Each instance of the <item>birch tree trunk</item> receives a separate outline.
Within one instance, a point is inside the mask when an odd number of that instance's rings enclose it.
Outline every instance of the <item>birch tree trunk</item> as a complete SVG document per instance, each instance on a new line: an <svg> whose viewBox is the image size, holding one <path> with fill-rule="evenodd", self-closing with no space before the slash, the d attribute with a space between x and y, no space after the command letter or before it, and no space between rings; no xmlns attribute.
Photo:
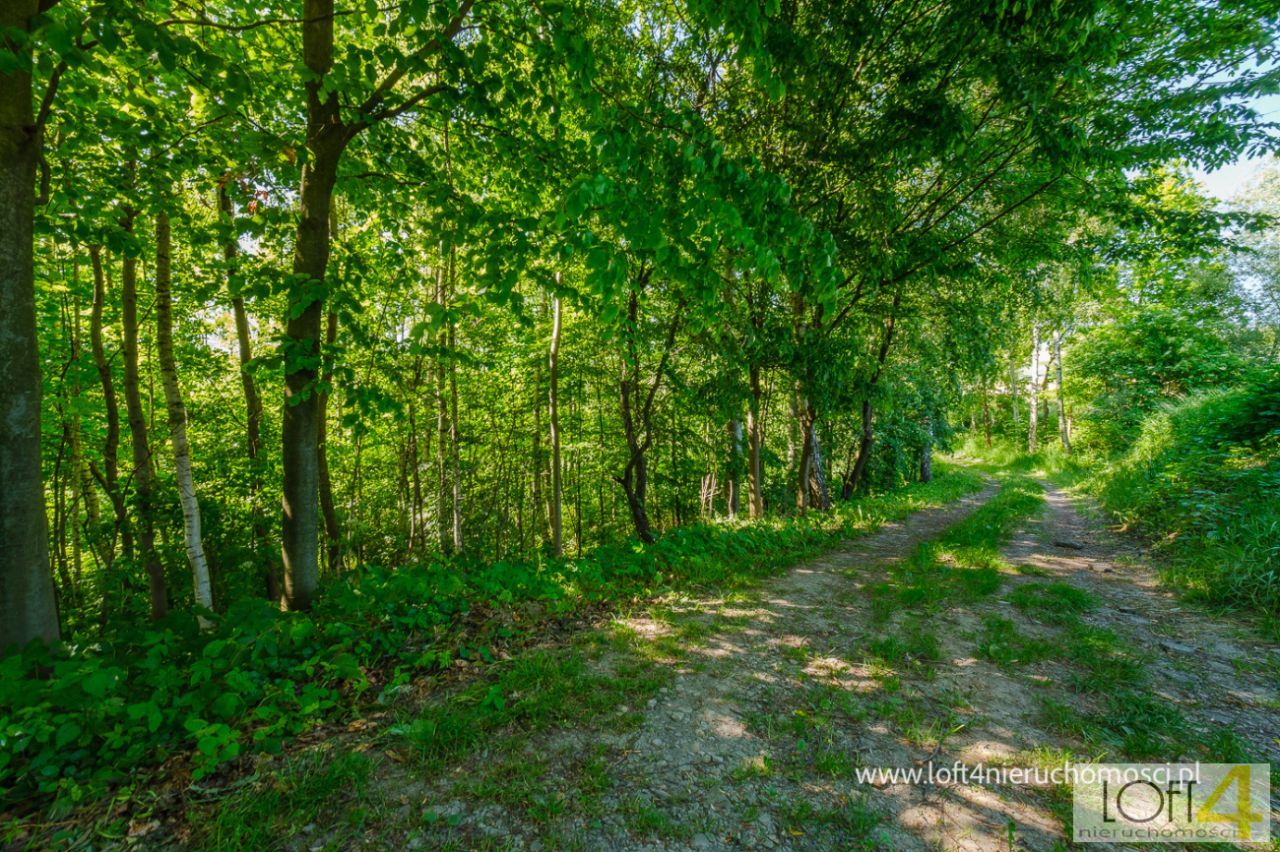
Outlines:
<svg viewBox="0 0 1280 852"><path fill-rule="evenodd" d="M932 481L932 454L934 439L933 419L931 415L926 418L926 437L922 452L920 464L920 480L923 484Z"/></svg>
<svg viewBox="0 0 1280 852"><path fill-rule="evenodd" d="M462 484L460 467L459 424L459 401L457 381L457 359L450 356L449 363L450 422L450 460L452 484L451 514L452 540L454 551L462 554L464 547L462 516ZM448 334L449 352L454 353L456 346L456 327L450 322ZM450 290L450 299L453 292L452 280L455 270L453 254L451 250L450 267L451 285Z"/></svg>
<svg viewBox="0 0 1280 852"><path fill-rule="evenodd" d="M1011 352L1009 362L1009 385L1011 397L1012 422L1015 433L1020 425L1020 417L1018 401L1018 385L1016 371L1016 356Z"/></svg>
<svg viewBox="0 0 1280 852"><path fill-rule="evenodd" d="M730 468L726 477L726 510L730 518L736 518L739 512L743 440L743 427L742 420L735 417L727 426L730 443L731 461Z"/></svg>
<svg viewBox="0 0 1280 852"><path fill-rule="evenodd" d="M553 322L549 356L549 388L548 392L550 440L551 444L551 482L552 488L550 510L550 519L553 555L558 558L563 553L562 516L562 467L558 399L559 350L561 330L561 301L557 295L552 302Z"/></svg>
<svg viewBox="0 0 1280 852"><path fill-rule="evenodd" d="M157 350L167 411L170 438L175 464L176 479L184 522L184 536L185 548L192 574L195 602L201 609L213 611L213 598L208 565L202 544L200 511L193 481L190 448L186 427L186 412L178 381L173 344L171 249L171 231L168 213L162 210L156 214L156 267L155 274L157 337ZM208 621L198 614L202 627L209 627Z"/></svg>
<svg viewBox="0 0 1280 852"><path fill-rule="evenodd" d="M754 519L762 518L764 514L763 487L763 453L764 437L761 412L762 394L760 367L753 363L749 368L749 387L751 398L747 414L748 454L749 518Z"/></svg>
<svg viewBox="0 0 1280 852"><path fill-rule="evenodd" d="M1061 331L1054 337L1054 357L1056 364L1058 421L1060 437L1064 451L1069 454L1071 450L1068 420L1066 416L1063 383L1063 368L1061 348Z"/></svg>
<svg viewBox="0 0 1280 852"><path fill-rule="evenodd" d="M1031 373L1029 388L1029 417L1028 452L1034 454L1037 450L1037 437L1039 397L1040 345L1038 324L1032 323L1032 350Z"/></svg>

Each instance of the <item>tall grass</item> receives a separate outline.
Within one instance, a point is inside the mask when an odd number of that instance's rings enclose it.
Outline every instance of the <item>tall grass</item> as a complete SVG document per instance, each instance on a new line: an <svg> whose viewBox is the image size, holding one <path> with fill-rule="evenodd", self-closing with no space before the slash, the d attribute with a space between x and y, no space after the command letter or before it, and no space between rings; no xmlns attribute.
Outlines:
<svg viewBox="0 0 1280 852"><path fill-rule="evenodd" d="M1118 519L1157 538L1160 549L1169 556L1170 576L1180 585L1211 601L1257 607L1272 615L1280 613L1280 372L1232 388L1201 393L1161 408L1145 418L1132 448L1113 463L1094 470L1083 482Z"/></svg>

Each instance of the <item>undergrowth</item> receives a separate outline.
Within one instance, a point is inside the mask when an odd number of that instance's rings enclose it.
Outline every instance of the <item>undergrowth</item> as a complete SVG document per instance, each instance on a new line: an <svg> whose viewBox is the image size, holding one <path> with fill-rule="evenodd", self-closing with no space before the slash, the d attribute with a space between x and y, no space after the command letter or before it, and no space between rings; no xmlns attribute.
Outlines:
<svg viewBox="0 0 1280 852"><path fill-rule="evenodd" d="M178 613L146 627L121 627L52 648L36 644L0 660L0 838L22 838L23 824L39 811L54 820L130 778L168 761L167 770L199 780L245 752L279 752L287 740L323 722L352 717L362 705L391 703L412 679L443 669L459 658L482 663L494 660L493 649L575 614L652 598L673 591L742 585L783 570L795 561L927 506L945 503L981 487L981 476L971 471L946 467L933 482L801 517L709 523L672 530L653 545L630 544L604 548L578 559L485 563L455 559L393 569L368 566L331 582L312 613L281 613L264 601L242 600L214 618L212 628L202 632L190 616ZM482 735L488 725L533 713L504 697L518 688L485 694L487 723L457 730L459 742ZM446 728L456 723L446 714L432 721ZM436 739L422 729L424 749Z"/></svg>

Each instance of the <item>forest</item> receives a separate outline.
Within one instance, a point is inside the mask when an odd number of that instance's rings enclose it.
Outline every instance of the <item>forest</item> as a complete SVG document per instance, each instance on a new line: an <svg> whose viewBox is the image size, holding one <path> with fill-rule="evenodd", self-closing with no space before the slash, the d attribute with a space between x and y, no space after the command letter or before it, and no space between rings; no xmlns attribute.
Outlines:
<svg viewBox="0 0 1280 852"><path fill-rule="evenodd" d="M0 843L15 848L1068 848L1070 789L1014 790L988 801L947 791L949 811L916 791L866 783L862 768L960 761L1280 763L1280 127L1280 14L1275 0L298 0L0 0ZM1199 178L1241 162L1255 167L1227 198L1214 195ZM1271 811L1280 814L1280 774L1271 769Z"/></svg>

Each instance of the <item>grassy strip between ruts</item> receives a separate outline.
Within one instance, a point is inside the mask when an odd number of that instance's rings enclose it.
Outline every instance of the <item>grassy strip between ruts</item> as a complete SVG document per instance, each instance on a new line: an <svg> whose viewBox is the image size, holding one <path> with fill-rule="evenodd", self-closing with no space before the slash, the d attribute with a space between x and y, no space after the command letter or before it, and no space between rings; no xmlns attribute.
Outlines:
<svg viewBox="0 0 1280 852"><path fill-rule="evenodd" d="M279 613L261 601L242 602L217 619L211 631L200 633L193 620L176 616L165 622L51 650L36 646L0 661L0 783L5 789L2 838L15 842L30 838L29 825L39 822L53 840L59 824L81 801L99 797L131 776L171 759L168 770L200 779L246 752L278 752L285 741L320 723L358 718L361 706L392 703L413 679L447 668L457 659L491 662L496 647L516 643L548 625L594 609L656 598L668 591L736 587L783 570L794 561L923 508L943 504L982 487L979 474L948 467L934 481L803 517L704 524L670 531L655 545L628 544L599 550L582 558L532 564L438 562L392 570L366 568L331 585L313 614ZM535 703L505 698L521 691L498 684L474 703L477 736L529 714ZM126 825L99 825L102 836L123 836Z"/></svg>

